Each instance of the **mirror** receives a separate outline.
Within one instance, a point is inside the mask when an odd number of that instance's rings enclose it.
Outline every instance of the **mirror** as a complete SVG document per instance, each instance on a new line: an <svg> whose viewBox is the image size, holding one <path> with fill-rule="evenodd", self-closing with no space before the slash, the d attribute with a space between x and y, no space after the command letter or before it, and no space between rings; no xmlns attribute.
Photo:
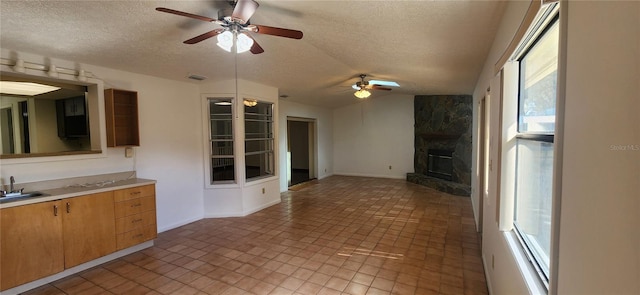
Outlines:
<svg viewBox="0 0 640 295"><path fill-rule="evenodd" d="M88 86L69 83L63 80L26 76L13 76L2 73L0 80L0 158L13 158L93 153L99 153L100 148L98 143L96 150L91 148L95 145L96 139L92 140L90 117L91 109L89 108L91 103Z"/></svg>

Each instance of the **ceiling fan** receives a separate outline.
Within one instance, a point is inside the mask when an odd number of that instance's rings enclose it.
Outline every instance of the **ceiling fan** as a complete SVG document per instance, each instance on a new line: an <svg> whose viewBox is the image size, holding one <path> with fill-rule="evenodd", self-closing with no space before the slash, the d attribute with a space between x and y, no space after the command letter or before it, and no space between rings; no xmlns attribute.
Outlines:
<svg viewBox="0 0 640 295"><path fill-rule="evenodd" d="M366 81L366 74L360 74L360 80L351 86L357 91L353 94L358 98L363 99L369 97L372 93L368 90L380 90L389 91L393 89L384 86L400 87L398 83L391 81L376 80L372 80Z"/></svg>
<svg viewBox="0 0 640 295"><path fill-rule="evenodd" d="M249 50L252 54L259 54L265 51L248 32L297 39L301 39L303 35L302 31L259 25L250 24L249 20L258 8L259 4L253 0L233 0L228 2L232 5L233 9L222 9L218 11L218 18L216 19L184 12L162 7L156 7L157 11L183 16L220 25L221 27L184 41L185 44L195 44L210 38L217 36L219 46L229 52L235 47L235 51L238 53Z"/></svg>

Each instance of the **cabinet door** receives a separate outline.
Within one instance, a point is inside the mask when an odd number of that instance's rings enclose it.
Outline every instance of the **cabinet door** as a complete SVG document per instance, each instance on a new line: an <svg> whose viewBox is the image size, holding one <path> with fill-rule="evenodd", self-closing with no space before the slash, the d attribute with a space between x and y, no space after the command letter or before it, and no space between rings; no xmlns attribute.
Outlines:
<svg viewBox="0 0 640 295"><path fill-rule="evenodd" d="M0 272L2 277L0 281L0 290L4 290L44 277L60 272L64 270L63 244L62 229L62 215L61 200L8 208L0 210Z"/></svg>
<svg viewBox="0 0 640 295"><path fill-rule="evenodd" d="M116 239L114 205L113 192L105 192L62 200L63 212L63 222L65 267L69 268L80 264L106 255L115 252L116 248Z"/></svg>

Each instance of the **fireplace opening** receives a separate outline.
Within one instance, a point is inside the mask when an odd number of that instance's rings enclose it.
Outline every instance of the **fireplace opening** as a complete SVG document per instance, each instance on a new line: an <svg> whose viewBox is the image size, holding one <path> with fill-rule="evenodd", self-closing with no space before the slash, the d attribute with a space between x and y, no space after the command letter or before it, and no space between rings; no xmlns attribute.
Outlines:
<svg viewBox="0 0 640 295"><path fill-rule="evenodd" d="M447 150L429 149L428 152L427 175L438 178L451 181L453 180L453 165L452 161L453 151L451 150Z"/></svg>

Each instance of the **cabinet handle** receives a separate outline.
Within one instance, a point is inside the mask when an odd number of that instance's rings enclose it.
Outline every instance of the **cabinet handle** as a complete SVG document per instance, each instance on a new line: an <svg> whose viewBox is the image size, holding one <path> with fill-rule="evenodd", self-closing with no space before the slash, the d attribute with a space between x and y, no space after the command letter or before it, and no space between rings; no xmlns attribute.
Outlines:
<svg viewBox="0 0 640 295"><path fill-rule="evenodd" d="M68 201L66 204L66 212L69 213L70 213L70 204Z"/></svg>
<svg viewBox="0 0 640 295"><path fill-rule="evenodd" d="M141 203L136 203L138 204L133 204L132 203L131 208L137 207L140 207L141 205Z"/></svg>
<svg viewBox="0 0 640 295"><path fill-rule="evenodd" d="M130 195L136 195L141 194L141 191L136 191L138 192L131 192Z"/></svg>
<svg viewBox="0 0 640 295"><path fill-rule="evenodd" d="M140 222L143 220L141 219L135 219L137 220L132 220L131 224L132 223L135 223Z"/></svg>
<svg viewBox="0 0 640 295"><path fill-rule="evenodd" d="M135 236L133 237L135 238L139 238L143 237L143 234L139 234Z"/></svg>
<svg viewBox="0 0 640 295"><path fill-rule="evenodd" d="M53 210L54 216L58 216L58 207L57 205L53 205Z"/></svg>

